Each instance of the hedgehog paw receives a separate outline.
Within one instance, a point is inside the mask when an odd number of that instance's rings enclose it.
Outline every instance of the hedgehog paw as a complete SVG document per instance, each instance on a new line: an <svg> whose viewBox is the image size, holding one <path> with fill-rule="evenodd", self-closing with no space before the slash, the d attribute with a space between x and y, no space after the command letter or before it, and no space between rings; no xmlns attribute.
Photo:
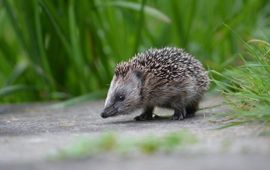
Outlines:
<svg viewBox="0 0 270 170"><path fill-rule="evenodd" d="M134 120L139 121L152 120L153 119L152 114L147 114L143 113L140 115L135 117Z"/></svg>
<svg viewBox="0 0 270 170"><path fill-rule="evenodd" d="M180 111L179 110L175 110L175 112L171 119L172 120L184 120L186 116L186 110L184 109Z"/></svg>
<svg viewBox="0 0 270 170"><path fill-rule="evenodd" d="M180 115L173 115L171 118L171 120L184 120L185 119L183 115L182 114Z"/></svg>

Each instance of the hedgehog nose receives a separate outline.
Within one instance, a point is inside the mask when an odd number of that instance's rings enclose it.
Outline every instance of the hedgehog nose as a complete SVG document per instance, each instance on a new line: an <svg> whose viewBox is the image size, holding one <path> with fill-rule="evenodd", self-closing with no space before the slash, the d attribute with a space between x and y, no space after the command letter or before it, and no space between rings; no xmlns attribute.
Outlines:
<svg viewBox="0 0 270 170"><path fill-rule="evenodd" d="M106 114L107 113L103 111L101 114L102 119L103 118L107 118L109 116Z"/></svg>

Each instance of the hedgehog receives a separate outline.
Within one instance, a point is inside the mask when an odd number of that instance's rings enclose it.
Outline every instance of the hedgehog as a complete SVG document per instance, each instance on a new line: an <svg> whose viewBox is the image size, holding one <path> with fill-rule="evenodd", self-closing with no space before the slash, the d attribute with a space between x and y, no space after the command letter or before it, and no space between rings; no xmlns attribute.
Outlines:
<svg viewBox="0 0 270 170"><path fill-rule="evenodd" d="M204 69L202 64L190 54L179 48L173 47L166 47L159 49L153 48L137 54L128 61L119 63L115 68L115 72L110 85L105 102L104 109L101 114L101 118L105 118L120 115L130 114L138 109L142 109L142 113L134 118L136 121L149 120L154 119L155 115L153 111L155 107L167 108L175 110L171 118L173 120L183 120L184 118L194 116L196 111L198 110L199 104L204 94L208 90L209 82L208 72Z"/></svg>

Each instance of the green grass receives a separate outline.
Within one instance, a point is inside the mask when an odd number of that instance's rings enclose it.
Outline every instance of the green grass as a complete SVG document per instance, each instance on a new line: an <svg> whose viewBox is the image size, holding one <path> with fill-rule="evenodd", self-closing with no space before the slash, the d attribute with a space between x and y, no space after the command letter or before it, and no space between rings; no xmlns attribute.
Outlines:
<svg viewBox="0 0 270 170"><path fill-rule="evenodd" d="M153 135L149 135L142 137L137 138L133 137L124 138L118 135L111 133L105 133L95 138L87 138L85 137L80 139L76 139L74 143L61 149L50 155L49 154L49 159L53 160L56 159L80 159L106 153L129 154L135 153L148 154L154 154L158 152L163 152L167 153L178 152L185 147L189 145L195 144L197 140L195 136L191 132L184 130L173 132L164 135L159 136Z"/></svg>
<svg viewBox="0 0 270 170"><path fill-rule="evenodd" d="M152 47L175 46L184 48L198 58L210 69L222 71L230 65L237 65L237 54L243 51L243 44L235 35L247 40L252 37L261 38L269 31L269 20L270 2L266 0L241 0L237 1L231 0L210 1L206 0L197 1L193 0L129 0L125 1L115 0L106 0L102 1L96 0L29 0L25 1L9 0L0 0L0 102L21 102L43 100L61 100L94 93L100 97L107 88L112 76L115 64L132 56L137 52Z"/></svg>
<svg viewBox="0 0 270 170"><path fill-rule="evenodd" d="M227 70L222 74L215 72L213 73L223 77L223 81L214 81L222 91L222 92L225 97L227 105L228 104L232 107L233 111L228 116L234 118L234 123L238 124L248 122L259 122L269 126L270 124L270 43L266 41L253 39L246 44L246 53L240 56L241 58L242 65L238 67Z"/></svg>

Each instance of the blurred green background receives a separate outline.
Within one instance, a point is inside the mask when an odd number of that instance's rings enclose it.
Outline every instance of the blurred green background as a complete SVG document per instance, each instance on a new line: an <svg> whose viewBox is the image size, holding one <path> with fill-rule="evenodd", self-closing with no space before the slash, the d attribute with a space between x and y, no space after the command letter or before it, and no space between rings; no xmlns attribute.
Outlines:
<svg viewBox="0 0 270 170"><path fill-rule="evenodd" d="M244 42L255 38L267 40L270 35L270 1L266 0L154 0L46 0L0 0L0 102L22 102L46 100L61 100L89 94L93 97L101 97L105 94L112 76L115 64L131 57L137 52L153 47L175 46L183 48L201 60L208 69L220 72L227 68L241 64L237 54L244 52Z"/></svg>

